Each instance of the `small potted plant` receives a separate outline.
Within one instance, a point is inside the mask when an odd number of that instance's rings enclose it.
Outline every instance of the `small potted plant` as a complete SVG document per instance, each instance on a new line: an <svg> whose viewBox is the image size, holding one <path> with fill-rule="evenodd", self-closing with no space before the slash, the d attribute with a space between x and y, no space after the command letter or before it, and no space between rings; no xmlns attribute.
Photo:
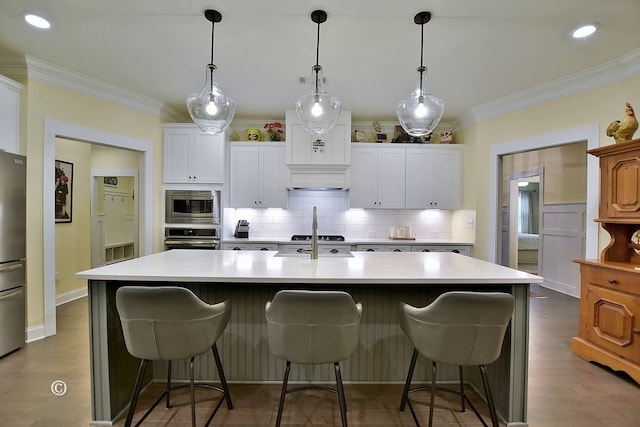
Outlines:
<svg viewBox="0 0 640 427"><path fill-rule="evenodd" d="M284 134L283 127L280 122L274 122L270 123L266 123L264 126L271 141L282 141Z"/></svg>

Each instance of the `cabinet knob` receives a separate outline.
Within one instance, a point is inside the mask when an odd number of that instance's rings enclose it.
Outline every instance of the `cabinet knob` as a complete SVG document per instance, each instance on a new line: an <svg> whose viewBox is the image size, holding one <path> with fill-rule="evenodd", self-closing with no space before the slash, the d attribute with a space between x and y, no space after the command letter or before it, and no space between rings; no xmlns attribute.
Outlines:
<svg viewBox="0 0 640 427"><path fill-rule="evenodd" d="M613 279L608 279L608 283L612 285L616 285L617 284L617 280Z"/></svg>
<svg viewBox="0 0 640 427"><path fill-rule="evenodd" d="M640 334L640 329L636 328L633 328L632 331L635 334Z"/></svg>

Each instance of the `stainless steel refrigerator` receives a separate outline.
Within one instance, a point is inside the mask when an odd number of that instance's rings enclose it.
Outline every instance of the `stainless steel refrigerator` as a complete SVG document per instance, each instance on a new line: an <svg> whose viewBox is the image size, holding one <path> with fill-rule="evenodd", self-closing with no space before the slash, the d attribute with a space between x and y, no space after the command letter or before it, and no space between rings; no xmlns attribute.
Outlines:
<svg viewBox="0 0 640 427"><path fill-rule="evenodd" d="M25 261L26 253L25 249L26 229L26 160L24 156L4 152L0 150L0 357L5 355L23 346L25 342Z"/></svg>

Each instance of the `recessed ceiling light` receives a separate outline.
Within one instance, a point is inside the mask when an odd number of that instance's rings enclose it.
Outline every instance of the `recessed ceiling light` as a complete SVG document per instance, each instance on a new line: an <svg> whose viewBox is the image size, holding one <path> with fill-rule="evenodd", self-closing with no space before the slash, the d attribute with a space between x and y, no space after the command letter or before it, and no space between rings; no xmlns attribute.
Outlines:
<svg viewBox="0 0 640 427"><path fill-rule="evenodd" d="M42 17L34 14L25 14L24 18L26 22L33 26L37 28L44 29L48 29L51 25L49 21Z"/></svg>
<svg viewBox="0 0 640 427"><path fill-rule="evenodd" d="M597 25L592 23L593 24L589 24L583 25L575 29L572 33L572 37L578 39L585 38L590 36L595 33L597 29Z"/></svg>

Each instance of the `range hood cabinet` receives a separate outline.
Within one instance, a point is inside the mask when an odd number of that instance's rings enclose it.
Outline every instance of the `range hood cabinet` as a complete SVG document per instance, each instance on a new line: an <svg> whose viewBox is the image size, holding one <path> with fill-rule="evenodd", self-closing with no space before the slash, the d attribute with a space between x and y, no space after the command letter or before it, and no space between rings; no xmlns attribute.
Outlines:
<svg viewBox="0 0 640 427"><path fill-rule="evenodd" d="M299 122L294 110L286 110L286 139L287 189L338 189L347 190L351 184L350 166L351 162L351 111L342 111L335 126L328 134L319 138L308 134Z"/></svg>

